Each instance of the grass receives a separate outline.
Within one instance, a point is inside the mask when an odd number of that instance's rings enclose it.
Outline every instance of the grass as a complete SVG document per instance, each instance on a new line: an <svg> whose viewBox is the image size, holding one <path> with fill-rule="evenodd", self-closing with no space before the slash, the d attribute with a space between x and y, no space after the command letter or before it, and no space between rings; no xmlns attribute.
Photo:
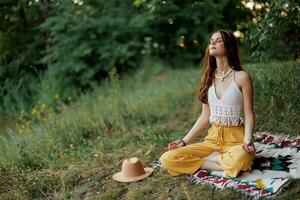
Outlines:
<svg viewBox="0 0 300 200"><path fill-rule="evenodd" d="M116 73L111 72L111 78L105 81L92 93L79 97L77 102L62 108L61 113L46 121L36 122L23 134L12 131L7 135L0 138L0 165L3 167L0 172L0 199L151 199L205 199L248 199L241 194L231 190L215 191L208 186L194 185L187 181L184 176L172 177L164 171L156 171L148 178L138 182L128 183L117 183L111 177L115 172L120 171L123 158L138 156L147 167L150 162L158 159L167 143L184 135L190 130L201 112L201 104L196 98L199 81L199 69L185 66L185 69L172 69L164 67L164 63L154 61L149 63L134 73L130 73L119 79ZM295 136L299 135L300 129L300 103L297 91L300 91L300 73L297 69L298 63L287 61L279 63L246 64L245 68L250 72L254 83L254 107L256 115L256 124L255 131L270 131ZM293 199L300 194L300 180L293 180L289 187L279 195L278 199ZM207 130L202 130L195 142L205 135Z"/></svg>

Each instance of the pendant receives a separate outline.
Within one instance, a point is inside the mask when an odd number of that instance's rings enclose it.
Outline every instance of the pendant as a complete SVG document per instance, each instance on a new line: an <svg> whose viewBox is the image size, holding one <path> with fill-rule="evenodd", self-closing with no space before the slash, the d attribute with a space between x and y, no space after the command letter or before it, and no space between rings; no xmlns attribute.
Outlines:
<svg viewBox="0 0 300 200"><path fill-rule="evenodd" d="M232 70L232 69L231 67L228 71L223 71L221 76L220 74L220 76L216 74L216 71L215 73L215 77L219 79L221 81L225 80L223 79L225 78L229 75Z"/></svg>

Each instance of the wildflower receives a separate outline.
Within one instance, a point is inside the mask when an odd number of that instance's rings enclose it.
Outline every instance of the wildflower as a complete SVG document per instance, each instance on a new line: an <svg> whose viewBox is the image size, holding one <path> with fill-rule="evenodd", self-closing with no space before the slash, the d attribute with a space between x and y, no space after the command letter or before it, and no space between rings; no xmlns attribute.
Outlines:
<svg viewBox="0 0 300 200"><path fill-rule="evenodd" d="M46 104L44 104L44 103L40 105L40 113L44 113L45 112Z"/></svg>
<svg viewBox="0 0 300 200"><path fill-rule="evenodd" d="M32 112L31 112L34 116L37 112L36 108L32 108Z"/></svg>

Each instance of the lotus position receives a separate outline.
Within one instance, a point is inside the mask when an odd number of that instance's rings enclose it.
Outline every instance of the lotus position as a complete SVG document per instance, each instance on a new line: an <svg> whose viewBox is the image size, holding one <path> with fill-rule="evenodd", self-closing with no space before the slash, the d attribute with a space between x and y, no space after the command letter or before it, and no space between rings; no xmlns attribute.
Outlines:
<svg viewBox="0 0 300 200"><path fill-rule="evenodd" d="M202 103L202 113L188 133L182 138L172 142L166 147L167 151L162 154L159 160L170 175L175 176L183 174L192 174L200 168L208 170L223 171L225 176L234 178L237 177L240 171L250 171L255 157L255 148L252 139L255 122L255 117L253 109L253 86L250 74L241 67L237 40L232 32L221 29L211 35L202 64L201 81L199 89L199 99ZM196 143L192 143L193 139L205 128L208 128L207 134L202 142ZM243 111L244 119L240 116Z"/></svg>

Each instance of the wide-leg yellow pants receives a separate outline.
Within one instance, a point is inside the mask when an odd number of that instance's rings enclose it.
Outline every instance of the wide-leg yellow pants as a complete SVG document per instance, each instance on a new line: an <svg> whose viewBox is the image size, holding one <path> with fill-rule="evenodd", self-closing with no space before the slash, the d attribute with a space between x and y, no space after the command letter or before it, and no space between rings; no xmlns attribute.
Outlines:
<svg viewBox="0 0 300 200"><path fill-rule="evenodd" d="M240 171L251 171L251 169L255 155L247 152L242 148L244 137L244 132L245 128L243 124L239 126L231 126L231 127L219 125L212 123L212 126L208 129L208 133L202 142L192 144L182 147L167 151L168 152L163 153L159 159L162 164L163 168L167 170L171 176L177 176L183 174L192 174L202 166L206 162L202 158L207 156L213 152L217 150L220 154L217 160L220 164L224 170L225 176L234 178L237 177Z"/></svg>

